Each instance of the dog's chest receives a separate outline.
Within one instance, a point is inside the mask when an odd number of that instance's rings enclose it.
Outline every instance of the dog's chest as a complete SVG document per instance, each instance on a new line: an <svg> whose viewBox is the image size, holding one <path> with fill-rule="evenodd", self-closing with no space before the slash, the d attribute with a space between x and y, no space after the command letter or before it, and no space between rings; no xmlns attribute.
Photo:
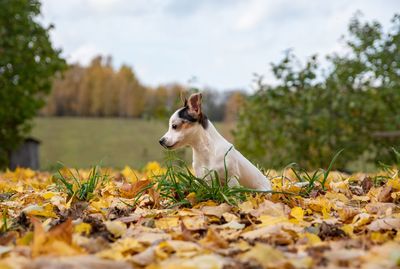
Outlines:
<svg viewBox="0 0 400 269"><path fill-rule="evenodd" d="M225 163L230 173L234 172L236 166L233 164L231 156L228 154L225 158L225 153L223 150L220 152L216 151L207 155L199 155L194 152L193 157L193 167L195 171L197 177L202 177L206 175L211 171L216 171L219 175L220 178L224 178L226 173L225 172ZM224 154L219 154L222 152Z"/></svg>

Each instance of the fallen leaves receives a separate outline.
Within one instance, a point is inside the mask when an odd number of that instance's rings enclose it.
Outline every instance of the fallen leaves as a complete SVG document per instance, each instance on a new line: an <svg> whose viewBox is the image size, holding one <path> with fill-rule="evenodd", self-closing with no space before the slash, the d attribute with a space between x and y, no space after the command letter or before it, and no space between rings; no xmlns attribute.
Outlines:
<svg viewBox="0 0 400 269"><path fill-rule="evenodd" d="M62 256L70 256L82 254L85 252L73 243L72 238L73 228L71 219L67 219L65 222L53 227L47 232L45 230L42 223L36 218L31 218L31 223L32 221L34 227L33 240L31 247L32 258L43 255Z"/></svg>
<svg viewBox="0 0 400 269"><path fill-rule="evenodd" d="M0 174L0 216L0 268L198 268L311 268L315 267L394 268L400 264L400 206L400 180L397 173L385 182L374 185L373 175L358 174L345 177L337 173L328 178L326 191L317 188L307 197L298 196L303 184L297 184L293 175L287 173L285 181L274 179L275 191L295 191L295 195L276 194L269 196L257 194L247 196L246 200L236 206L210 201L196 203L195 193L187 193L185 198L192 202L191 207L164 208L164 197L151 186L153 176L162 174L165 170L154 162L147 165L142 172L126 167L120 172L114 172L114 180L106 181L90 201L77 201L69 198L67 194L56 190L50 174L21 169ZM83 176L89 172L79 171Z"/></svg>

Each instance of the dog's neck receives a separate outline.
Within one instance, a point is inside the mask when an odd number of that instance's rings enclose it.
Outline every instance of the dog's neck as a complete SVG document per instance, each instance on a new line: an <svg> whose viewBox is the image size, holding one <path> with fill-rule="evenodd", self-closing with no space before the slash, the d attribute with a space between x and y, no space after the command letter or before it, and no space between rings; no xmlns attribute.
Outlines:
<svg viewBox="0 0 400 269"><path fill-rule="evenodd" d="M193 150L193 160L203 163L207 163L209 159L213 156L220 154L221 146L229 148L231 144L221 135L210 121L208 121L208 125L206 129L202 128L199 132L198 137L194 140L189 143Z"/></svg>

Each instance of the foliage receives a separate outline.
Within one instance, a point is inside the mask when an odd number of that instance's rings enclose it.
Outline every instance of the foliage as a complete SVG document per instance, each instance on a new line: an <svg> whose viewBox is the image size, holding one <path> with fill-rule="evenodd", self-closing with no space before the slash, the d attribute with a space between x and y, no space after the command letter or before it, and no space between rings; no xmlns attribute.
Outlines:
<svg viewBox="0 0 400 269"><path fill-rule="evenodd" d="M316 56L311 56L303 66L290 50L279 64L272 64L272 70L279 83L275 86L268 86L263 82L262 77L257 80L257 92L248 99L240 114L235 137L238 148L250 157L268 167L280 167L295 160L299 160L300 165L308 169L314 169L326 163L336 150L342 148L346 149L337 163L338 167L345 168L348 163L356 160L359 156L364 155L364 162L375 162L379 159L392 164L391 146L400 146L400 136L392 135L396 131L400 130L400 107L396 104L400 102L400 15L395 15L392 20L392 24L388 32L384 32L381 25L376 22L361 23L359 16L354 17L349 25L349 35L347 39L347 51L345 55L332 54L327 57L329 68L323 69Z"/></svg>
<svg viewBox="0 0 400 269"><path fill-rule="evenodd" d="M108 178L108 174L101 174L99 166L95 166L91 168L91 169L86 179L83 178L76 169L76 173L65 167L57 173L53 175L54 180L59 190L66 193L70 199L76 198L81 201L89 201L95 196L95 192L98 191L101 186L103 186Z"/></svg>
<svg viewBox="0 0 400 269"><path fill-rule="evenodd" d="M164 84L153 87L143 85L132 68L126 65L124 65L117 69L113 68L112 58L98 56L93 59L88 67L84 67L77 64L70 65L63 77L58 78L54 81L52 92L47 101L47 105L41 112L42 115L49 116L74 116L107 117L151 118L162 119L168 118L175 110L182 106L181 98L181 94L188 94L188 88L180 84L176 83ZM208 117L216 121L222 121L224 118L225 100L229 99L236 91L221 93L212 89L206 89L203 91L204 97L204 109L207 113Z"/></svg>
<svg viewBox="0 0 400 269"><path fill-rule="evenodd" d="M99 194L86 202L72 203L65 191L55 189L52 174L19 168L14 171L0 173L0 190L8 190L6 195L0 194L0 218L1 248L0 265L5 268L18 268L47 266L53 268L181 268L228 267L233 265L239 268L315 268L323 267L370 268L396 268L400 260L399 252L400 220L399 216L400 184L398 169L393 166L388 174L385 170L370 174L358 173L351 175L330 171L325 180L325 191L314 192L308 197L300 196L302 189L297 186L299 179L289 168L285 174L286 181L282 182L279 171L269 171L275 193L267 196L263 194L249 195L235 205L210 200L181 205L171 208L171 198L162 196L156 184L148 185L152 181L159 182L157 177L167 171L157 163L152 161L140 172L127 167L121 171L113 170L106 171L113 179L104 182ZM374 185L372 181L379 174L387 179L379 185ZM78 170L80 175L89 175L92 170ZM150 186L140 195L143 186ZM287 195L286 191L293 192L297 195Z"/></svg>
<svg viewBox="0 0 400 269"><path fill-rule="evenodd" d="M7 165L8 152L18 145L31 128L30 120L35 116L38 109L44 105L44 96L49 93L51 86L51 77L64 68L64 61L60 56L60 51L53 48L49 38L49 32L52 26L44 27L38 22L37 18L40 14L40 3L36 0L1 0L0 17L0 135L0 167Z"/></svg>

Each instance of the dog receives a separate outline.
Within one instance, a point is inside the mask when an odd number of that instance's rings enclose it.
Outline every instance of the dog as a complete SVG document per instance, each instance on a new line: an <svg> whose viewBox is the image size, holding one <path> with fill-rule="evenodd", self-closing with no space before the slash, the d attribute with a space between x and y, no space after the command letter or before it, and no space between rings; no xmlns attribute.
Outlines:
<svg viewBox="0 0 400 269"><path fill-rule="evenodd" d="M221 135L207 117L202 111L202 93L196 93L191 95L188 99L183 100L184 106L173 113L169 120L169 128L165 135L159 141L160 145L167 149L172 150L187 146L191 147L193 151L193 167L196 177L202 178L206 178L210 171L216 171L221 181L227 180L229 186L234 186L239 184L247 188L263 191L271 191L271 184L268 178L237 150ZM225 178L228 173L228 179Z"/></svg>

